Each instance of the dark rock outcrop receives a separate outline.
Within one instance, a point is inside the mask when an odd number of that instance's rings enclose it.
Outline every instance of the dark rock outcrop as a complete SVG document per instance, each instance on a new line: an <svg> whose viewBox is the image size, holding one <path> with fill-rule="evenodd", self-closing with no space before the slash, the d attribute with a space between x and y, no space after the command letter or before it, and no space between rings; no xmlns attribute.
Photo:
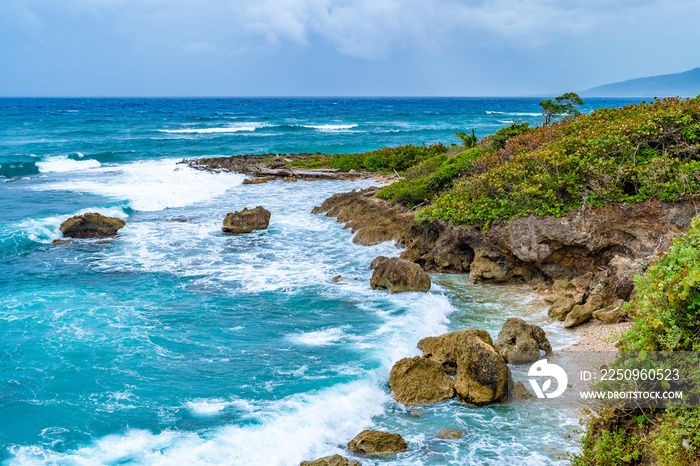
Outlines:
<svg viewBox="0 0 700 466"><path fill-rule="evenodd" d="M540 359L540 349L549 353L552 349L551 345L546 337L544 330L537 326L532 324L528 324L523 320L519 318L508 318L499 333L495 346L496 349L507 362L515 364L533 362Z"/></svg>
<svg viewBox="0 0 700 466"><path fill-rule="evenodd" d="M442 365L434 361L416 356L412 358L404 358L395 363L390 373L389 386L396 401L408 406L439 402L454 397L453 380L446 374Z"/></svg>
<svg viewBox="0 0 700 466"><path fill-rule="evenodd" d="M348 450L353 453L363 455L386 455L405 451L409 448L407 444L400 434L396 434L372 430L365 430L354 438L347 444Z"/></svg>
<svg viewBox="0 0 700 466"><path fill-rule="evenodd" d="M564 286L554 292L550 316L571 326L584 322L619 298L628 301L633 288L632 276L643 272L651 261L669 249L672 239L687 232L691 220L699 211L700 196L675 202L647 201L635 204L613 205L573 211L562 217L527 217L493 222L487 232L470 226L455 227L441 220L418 226L413 219L415 212L375 197L378 187L334 195L312 211L335 217L355 232L355 243L371 245L390 240L404 248L401 258L417 263L425 270L452 273L469 273L471 282L488 281L499 282L519 280L561 282Z"/></svg>
<svg viewBox="0 0 700 466"><path fill-rule="evenodd" d="M271 213L260 206L258 206L253 209L244 208L244 210L239 212L228 213L224 219L222 231L226 233L249 233L255 230L264 229L268 227Z"/></svg>
<svg viewBox="0 0 700 466"><path fill-rule="evenodd" d="M255 177L253 178L245 178L242 183L242 184L246 185L255 184L262 184L266 183L271 180L275 178L271 177Z"/></svg>
<svg viewBox="0 0 700 466"><path fill-rule="evenodd" d="M63 222L60 226L60 230L64 237L79 238L105 238L117 235L118 230L124 227L126 223L121 219L113 217L107 217L97 213L86 213L86 214L75 216Z"/></svg>
<svg viewBox="0 0 700 466"><path fill-rule="evenodd" d="M316 460L310 461L305 461L300 464L300 466L362 466L359 462L355 460L350 460L340 455L336 455L320 458Z"/></svg>
<svg viewBox="0 0 700 466"><path fill-rule="evenodd" d="M457 398L461 401L481 406L492 403L506 402L508 394L508 384L510 372L504 359L495 349L488 333L482 330L472 329L466 329L435 337L428 337L419 341L418 346L423 352L424 357L443 365L447 374L455 374L454 387Z"/></svg>
<svg viewBox="0 0 700 466"><path fill-rule="evenodd" d="M412 262L398 258L388 258L383 256L379 256L371 263L370 268L374 270L370 283L372 289L387 290L390 294L411 291L417 291L426 292L430 290L431 285L430 278L426 272L418 265Z"/></svg>

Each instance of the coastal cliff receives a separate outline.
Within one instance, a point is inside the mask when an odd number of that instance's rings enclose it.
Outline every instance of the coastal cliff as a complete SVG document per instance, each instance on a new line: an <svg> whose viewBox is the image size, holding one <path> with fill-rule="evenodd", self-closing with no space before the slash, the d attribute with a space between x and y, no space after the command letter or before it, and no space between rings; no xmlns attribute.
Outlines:
<svg viewBox="0 0 700 466"><path fill-rule="evenodd" d="M354 243L370 246L391 240L404 249L399 256L418 264L425 270L446 273L466 273L473 282L504 282L519 281L549 283L557 294L550 301L559 312L551 317L563 320L578 306L589 305L574 325L590 319L594 312L605 308L620 300L628 300L632 292L634 275L643 272L649 264L670 248L672 239L688 231L692 219L700 210L700 199L696 196L673 202L651 200L635 204L623 204L571 211L565 217L537 216L494 221L486 231L469 225L457 226L441 220L420 224L415 223L415 211L376 197L379 187L332 195L312 212L334 217L355 233Z"/></svg>

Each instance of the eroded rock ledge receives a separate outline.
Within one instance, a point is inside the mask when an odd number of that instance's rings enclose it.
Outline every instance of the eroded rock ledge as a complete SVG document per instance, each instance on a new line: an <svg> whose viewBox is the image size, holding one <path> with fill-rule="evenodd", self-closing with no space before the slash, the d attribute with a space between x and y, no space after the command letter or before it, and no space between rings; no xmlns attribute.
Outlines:
<svg viewBox="0 0 700 466"><path fill-rule="evenodd" d="M489 281L498 282L518 281L554 283L555 296L551 299L552 309L549 314L571 326L590 320L594 312L603 319L614 321L623 317L619 310L620 300L628 300L633 289L632 277L644 270L650 262L669 249L673 238L684 234L689 228L691 219L700 212L700 196L674 202L648 201L635 204L606 206L574 211L563 217L528 217L494 222L487 232L468 226L455 226L439 221L420 226L415 224L413 211L374 197L379 188L369 188L362 190L335 194L312 211L334 217L355 233L354 242L368 246L391 240L404 248L401 258L417 263L425 270L448 273L468 273L473 282Z"/></svg>

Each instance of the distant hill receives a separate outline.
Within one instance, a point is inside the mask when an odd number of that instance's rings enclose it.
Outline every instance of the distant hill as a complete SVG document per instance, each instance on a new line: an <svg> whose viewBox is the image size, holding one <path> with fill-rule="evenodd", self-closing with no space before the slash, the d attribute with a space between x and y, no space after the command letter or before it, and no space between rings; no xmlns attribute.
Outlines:
<svg viewBox="0 0 700 466"><path fill-rule="evenodd" d="M685 96L694 97L700 94L700 68L696 68L685 72L656 76L633 79L615 83L600 86L589 89L580 93L582 96L595 97L593 96L606 97L652 97Z"/></svg>

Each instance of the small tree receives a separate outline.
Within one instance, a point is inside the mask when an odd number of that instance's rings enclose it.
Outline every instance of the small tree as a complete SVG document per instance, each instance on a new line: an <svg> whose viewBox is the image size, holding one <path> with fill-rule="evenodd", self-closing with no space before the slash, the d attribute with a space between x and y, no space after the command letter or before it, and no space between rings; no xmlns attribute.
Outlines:
<svg viewBox="0 0 700 466"><path fill-rule="evenodd" d="M556 98L552 101L551 99L538 103L542 108L545 126L549 124L555 119L563 117L572 117L580 115L582 113L575 107L583 104L582 100L575 92L568 92Z"/></svg>
<svg viewBox="0 0 700 466"><path fill-rule="evenodd" d="M475 134L474 129L471 130L471 136L463 132L455 133L455 135L462 140L464 147L468 149L476 146L478 140Z"/></svg>

